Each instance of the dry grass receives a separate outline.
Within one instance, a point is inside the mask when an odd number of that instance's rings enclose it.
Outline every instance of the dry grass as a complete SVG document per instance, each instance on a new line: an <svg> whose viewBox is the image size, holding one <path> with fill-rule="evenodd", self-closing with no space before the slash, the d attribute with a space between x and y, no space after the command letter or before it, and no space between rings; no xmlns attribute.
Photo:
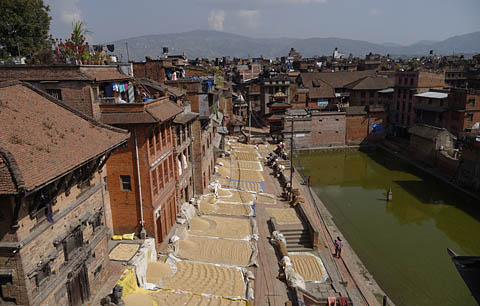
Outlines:
<svg viewBox="0 0 480 306"><path fill-rule="evenodd" d="M190 222L190 227L189 234L201 236L216 237L222 238L241 239L246 237L251 234L251 226L248 219L244 219L223 217L207 216L197 217L193 218Z"/></svg>
<svg viewBox="0 0 480 306"><path fill-rule="evenodd" d="M130 260L135 254L138 250L140 246L137 244L132 244L120 243L110 252L109 257L111 260L126 261Z"/></svg>
<svg viewBox="0 0 480 306"><path fill-rule="evenodd" d="M318 281L322 279L323 274L322 269L316 258L314 256L306 255L290 255L290 257L294 270L303 277L305 281Z"/></svg>
<svg viewBox="0 0 480 306"><path fill-rule="evenodd" d="M179 241L179 255L184 258L197 261L242 266L247 266L252 252L248 241L238 241L217 239L198 237L190 237L187 239Z"/></svg>
<svg viewBox="0 0 480 306"><path fill-rule="evenodd" d="M227 297L245 297L246 289L242 273L239 269L229 267L225 267L208 264L185 261L176 262L177 270L176 274L162 283L164 288L181 290L199 294L203 293Z"/></svg>
<svg viewBox="0 0 480 306"><path fill-rule="evenodd" d="M282 224L288 223L293 224L297 224L301 223L301 221L298 217L296 213L295 209L291 208L282 209L278 208L266 208L266 210L270 216L270 217L274 217L276 219L277 223Z"/></svg>

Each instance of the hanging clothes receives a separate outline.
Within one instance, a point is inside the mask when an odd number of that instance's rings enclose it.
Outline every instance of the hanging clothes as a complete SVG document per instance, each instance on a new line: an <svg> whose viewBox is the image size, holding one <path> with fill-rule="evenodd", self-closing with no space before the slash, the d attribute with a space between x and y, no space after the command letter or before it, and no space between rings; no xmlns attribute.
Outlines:
<svg viewBox="0 0 480 306"><path fill-rule="evenodd" d="M336 297L328 297L328 306L336 306Z"/></svg>
<svg viewBox="0 0 480 306"><path fill-rule="evenodd" d="M184 169L187 169L188 165L187 164L186 156L182 153L182 160L184 165Z"/></svg>
<svg viewBox="0 0 480 306"><path fill-rule="evenodd" d="M128 83L125 83L124 86L125 91L127 92L128 90Z"/></svg>
<svg viewBox="0 0 480 306"><path fill-rule="evenodd" d="M124 84L120 84L119 87L119 92L121 93L125 91Z"/></svg>
<svg viewBox="0 0 480 306"><path fill-rule="evenodd" d="M119 87L117 83L112 83L112 85L113 91L118 92L119 92Z"/></svg>
<svg viewBox="0 0 480 306"><path fill-rule="evenodd" d="M338 301L339 306L348 306L348 299L345 297L340 297L339 296Z"/></svg>
<svg viewBox="0 0 480 306"><path fill-rule="evenodd" d="M180 177L182 174L182 168L181 161L179 160L177 160L178 169L179 175Z"/></svg>
<svg viewBox="0 0 480 306"><path fill-rule="evenodd" d="M105 88L104 95L106 97L113 97L113 83L108 84Z"/></svg>
<svg viewBox="0 0 480 306"><path fill-rule="evenodd" d="M54 223L53 215L51 205L52 204L48 203L46 205L46 218L48 222L53 223Z"/></svg>

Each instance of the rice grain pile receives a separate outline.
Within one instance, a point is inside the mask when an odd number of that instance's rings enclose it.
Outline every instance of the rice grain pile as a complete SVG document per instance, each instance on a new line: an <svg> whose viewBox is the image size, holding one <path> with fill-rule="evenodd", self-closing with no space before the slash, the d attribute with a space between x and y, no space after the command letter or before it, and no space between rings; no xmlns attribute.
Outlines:
<svg viewBox="0 0 480 306"><path fill-rule="evenodd" d="M166 263L160 262L149 262L147 266L147 270L146 275L147 282L151 283L156 284L161 280L171 275L173 271L171 269L170 265Z"/></svg>
<svg viewBox="0 0 480 306"><path fill-rule="evenodd" d="M292 224L297 224L301 223L301 221L298 217L296 213L295 209L291 208L282 209L278 208L266 208L266 210L270 216L270 217L274 217L279 224L283 224L287 223Z"/></svg>
<svg viewBox="0 0 480 306"><path fill-rule="evenodd" d="M111 260L126 261L130 260L135 254L138 250L140 246L139 244L134 244L120 243L110 252L109 257Z"/></svg>
<svg viewBox="0 0 480 306"><path fill-rule="evenodd" d="M224 267L211 264L207 264L187 261L180 261L176 263L177 270L176 274L162 283L164 288L180 290L201 294L209 294L227 297L245 297L246 289L241 270L230 267Z"/></svg>
<svg viewBox="0 0 480 306"><path fill-rule="evenodd" d="M193 235L214 237L236 239L241 239L246 237L251 234L251 226L248 219L232 218L223 217L207 216L197 217L193 218L190 222L190 227L189 234Z"/></svg>
<svg viewBox="0 0 480 306"><path fill-rule="evenodd" d="M323 274L321 265L317 261L316 257L309 255L290 255L290 257L294 270L303 277L305 281L318 281L322 279Z"/></svg>
<svg viewBox="0 0 480 306"><path fill-rule="evenodd" d="M238 241L218 239L211 238L195 237L192 236L184 240L180 240L179 245L179 256L187 259L204 262L216 263L240 266L247 266L252 252L248 241Z"/></svg>

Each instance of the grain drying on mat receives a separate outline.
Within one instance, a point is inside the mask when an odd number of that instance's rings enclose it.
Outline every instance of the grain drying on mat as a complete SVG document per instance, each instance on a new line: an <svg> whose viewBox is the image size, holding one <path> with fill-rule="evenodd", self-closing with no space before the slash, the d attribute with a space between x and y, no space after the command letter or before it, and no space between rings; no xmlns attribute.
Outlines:
<svg viewBox="0 0 480 306"><path fill-rule="evenodd" d="M236 190L227 190L230 194L227 196L221 196L219 192L219 195L218 200L223 202L240 203L248 203L252 202L255 198L254 194L247 192Z"/></svg>
<svg viewBox="0 0 480 306"><path fill-rule="evenodd" d="M251 227L250 223L248 219L232 218L223 217L207 216L201 217L195 217L190 221L190 225L189 234L193 235L214 237L225 238L238 239L242 239L246 237L251 234Z"/></svg>
<svg viewBox="0 0 480 306"><path fill-rule="evenodd" d="M243 301L235 301L214 297L207 297L198 295L177 293L165 291L153 291L150 293L144 293L136 292L128 295L122 298L124 301L126 306L152 306L155 301L155 305L182 306L195 306L199 305L220 306L244 306L247 304Z"/></svg>
<svg viewBox="0 0 480 306"><path fill-rule="evenodd" d="M270 216L270 217L274 217L279 224L284 223L298 224L302 222L301 221L298 217L296 213L295 209L291 208L282 209L278 208L266 208L266 210Z"/></svg>
<svg viewBox="0 0 480 306"><path fill-rule="evenodd" d="M234 155L237 160L252 161L258 161L259 156L255 153L239 152L234 152Z"/></svg>
<svg viewBox="0 0 480 306"><path fill-rule="evenodd" d="M133 257L140 247L139 244L132 244L120 243L110 252L109 257L111 260L126 261L130 260Z"/></svg>
<svg viewBox="0 0 480 306"><path fill-rule="evenodd" d="M162 288L182 290L193 293L205 294L209 294L226 297L245 297L246 291L246 286L243 280L243 276L241 270L236 268L219 266L211 264L200 263L187 261L176 261L177 272L171 277L163 281Z"/></svg>
<svg viewBox="0 0 480 306"><path fill-rule="evenodd" d="M149 262L147 266L147 270L146 274L147 282L151 283L156 284L161 280L171 275L173 272L169 264L162 262Z"/></svg>
<svg viewBox="0 0 480 306"><path fill-rule="evenodd" d="M294 270L303 277L305 281L318 281L322 279L323 275L323 270L321 266L317 260L316 257L308 255L289 255L293 266Z"/></svg>
<svg viewBox="0 0 480 306"><path fill-rule="evenodd" d="M276 200L274 196L272 196L264 194L257 194L257 197L255 202L258 204L276 204Z"/></svg>
<svg viewBox="0 0 480 306"><path fill-rule="evenodd" d="M249 216L253 213L250 205L234 204L229 204L218 202L215 204L201 203L199 209L202 214L211 215L217 215L238 216Z"/></svg>
<svg viewBox="0 0 480 306"><path fill-rule="evenodd" d="M238 160L237 162L236 160L237 166L237 168L248 170L261 171L262 171L262 167L260 163L258 162L253 162Z"/></svg>
<svg viewBox="0 0 480 306"><path fill-rule="evenodd" d="M179 257L197 261L242 266L247 266L252 252L248 241L215 239L214 238L190 237L184 240L180 240L179 245Z"/></svg>
<svg viewBox="0 0 480 306"><path fill-rule="evenodd" d="M232 169L230 172L230 178L235 180L246 181L253 181L255 182L264 181L263 175L262 175L260 171L237 169Z"/></svg>

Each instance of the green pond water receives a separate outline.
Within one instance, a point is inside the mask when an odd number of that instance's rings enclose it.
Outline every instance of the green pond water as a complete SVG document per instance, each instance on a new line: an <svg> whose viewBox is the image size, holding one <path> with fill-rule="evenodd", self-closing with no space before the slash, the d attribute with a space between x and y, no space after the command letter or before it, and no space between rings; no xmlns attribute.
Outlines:
<svg viewBox="0 0 480 306"><path fill-rule="evenodd" d="M447 247L462 255L480 255L480 202L467 198L447 185L407 164L394 156L379 150L368 152L352 151L347 152L305 153L297 155L301 165L299 169L307 176L311 176L311 184L315 192L328 208L340 230L366 266L396 305L477 305L446 252ZM393 202L385 202L386 192L391 187L393 192Z"/></svg>

